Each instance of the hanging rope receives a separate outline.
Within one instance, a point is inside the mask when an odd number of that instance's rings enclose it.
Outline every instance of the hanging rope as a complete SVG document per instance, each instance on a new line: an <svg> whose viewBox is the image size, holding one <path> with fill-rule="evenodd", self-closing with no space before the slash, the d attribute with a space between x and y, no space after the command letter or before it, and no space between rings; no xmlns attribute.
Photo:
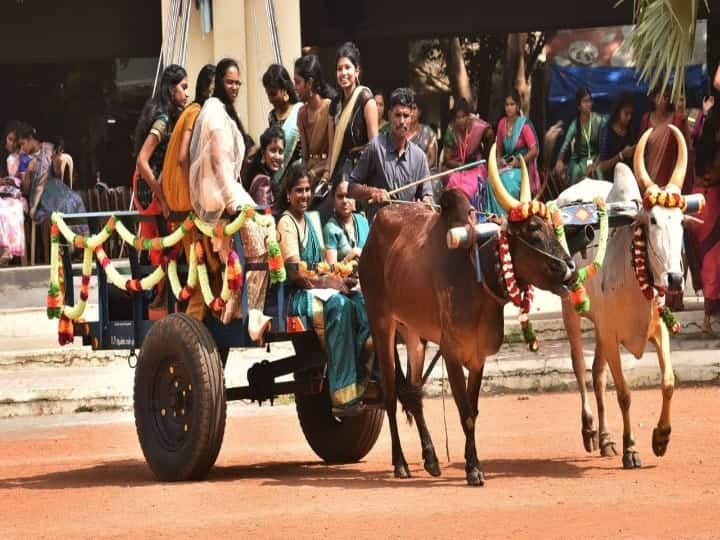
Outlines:
<svg viewBox="0 0 720 540"><path fill-rule="evenodd" d="M282 58L276 19L273 0L266 0L265 5L269 31L274 59L276 64L282 64Z"/></svg>

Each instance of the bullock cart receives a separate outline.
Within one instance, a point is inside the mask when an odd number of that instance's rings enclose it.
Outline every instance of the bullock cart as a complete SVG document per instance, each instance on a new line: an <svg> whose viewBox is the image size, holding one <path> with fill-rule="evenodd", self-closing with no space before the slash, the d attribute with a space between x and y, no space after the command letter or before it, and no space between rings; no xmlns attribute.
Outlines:
<svg viewBox="0 0 720 540"><path fill-rule="evenodd" d="M211 314L201 322L182 313L175 313L176 298L168 284L172 279L170 265L165 266L168 315L155 320L150 319L150 294L140 282L158 272L157 267L141 263L137 250L143 245L129 245L129 272L121 277L133 292L122 291L116 286L121 269L115 269L96 248L83 283L89 282L89 273L98 277L98 321L85 321L78 317L67 327L67 318L60 318L60 339L69 341L78 336L95 350L130 350L133 359L135 349L139 349L134 368L134 412L138 438L148 464L158 479L165 481L197 480L205 478L217 458L224 436L227 400L271 401L282 395L294 396L299 421L307 442L319 457L329 463L346 463L359 461L371 450L379 435L385 417L376 383L371 381L366 392L365 407L356 415L343 417L333 414L325 374L326 356L310 321L300 318L287 319L284 315L288 293L284 282L270 283L264 312L273 319L262 335L263 346L269 349L274 342L291 341L295 354L281 359L254 363L247 371L247 386L226 387L224 373L230 350L262 347L250 337L248 317L224 325ZM98 213L57 216L69 225L84 220L97 234L122 222L125 231L144 218L133 212ZM59 244L55 264L61 279L74 273L66 236L55 229L53 240ZM87 297L87 291L80 290L80 301L76 299L72 279L65 279L61 311L70 315ZM268 270L268 263L246 263L239 232L234 232L234 247L243 276L250 270ZM75 237L72 242L76 247L95 245L91 238ZM242 313L248 314L248 287L242 287ZM189 268L175 264L178 280L186 278ZM172 221L182 222L185 216L171 216ZM286 375L293 375L293 380L277 381Z"/></svg>

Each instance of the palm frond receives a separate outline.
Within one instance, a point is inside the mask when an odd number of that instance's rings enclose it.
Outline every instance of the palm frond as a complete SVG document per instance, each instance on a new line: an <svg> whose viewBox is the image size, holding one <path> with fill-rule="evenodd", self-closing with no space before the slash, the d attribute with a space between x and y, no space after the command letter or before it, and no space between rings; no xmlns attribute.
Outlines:
<svg viewBox="0 0 720 540"><path fill-rule="evenodd" d="M695 40L695 32L699 0L634 0L634 28L629 40L634 60L641 80L647 82L650 88L659 88L663 93L670 82L670 77L674 76L672 83L672 101L676 101L685 91L685 70L692 57ZM620 4L625 0L619 0L616 5Z"/></svg>

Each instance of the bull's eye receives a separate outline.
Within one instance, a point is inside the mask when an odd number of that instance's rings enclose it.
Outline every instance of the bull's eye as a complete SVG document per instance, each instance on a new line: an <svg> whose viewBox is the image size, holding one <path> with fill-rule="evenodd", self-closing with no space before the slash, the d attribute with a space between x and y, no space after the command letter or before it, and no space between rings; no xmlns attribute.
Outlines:
<svg viewBox="0 0 720 540"><path fill-rule="evenodd" d="M657 221L655 217L651 217L650 220L650 224L653 225L657 225Z"/></svg>

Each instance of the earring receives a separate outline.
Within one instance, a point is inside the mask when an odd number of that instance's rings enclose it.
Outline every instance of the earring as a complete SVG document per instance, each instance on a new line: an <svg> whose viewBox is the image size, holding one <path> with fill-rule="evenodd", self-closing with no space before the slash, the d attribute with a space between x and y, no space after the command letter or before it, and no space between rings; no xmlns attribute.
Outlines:
<svg viewBox="0 0 720 540"><path fill-rule="evenodd" d="M283 101L287 103L289 100L289 96L286 92L283 96Z"/></svg>

